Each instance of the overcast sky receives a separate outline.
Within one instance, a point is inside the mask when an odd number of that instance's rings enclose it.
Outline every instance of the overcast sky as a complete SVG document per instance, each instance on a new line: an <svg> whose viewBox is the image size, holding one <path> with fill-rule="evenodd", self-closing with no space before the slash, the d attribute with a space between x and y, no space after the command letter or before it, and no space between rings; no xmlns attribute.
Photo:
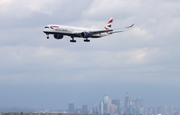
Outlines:
<svg viewBox="0 0 180 115"><path fill-rule="evenodd" d="M133 101L137 97L142 97L145 107L157 107L166 104L170 106L180 107L180 25L180 0L87 0L0 0L0 77L0 107L23 107L39 109L67 109L68 103L75 103L76 108L84 104L88 104L90 109L94 102L98 103L106 93L112 99L118 98L123 102L127 91ZM65 37L61 40L55 40L52 35L48 41L46 36L43 32L45 25L52 24L79 26L93 28L103 28L111 17L114 17L113 28L125 27L135 23L135 26L125 32L98 39L91 39L91 43L84 43L82 39L77 38L77 43L70 43L70 37Z"/></svg>

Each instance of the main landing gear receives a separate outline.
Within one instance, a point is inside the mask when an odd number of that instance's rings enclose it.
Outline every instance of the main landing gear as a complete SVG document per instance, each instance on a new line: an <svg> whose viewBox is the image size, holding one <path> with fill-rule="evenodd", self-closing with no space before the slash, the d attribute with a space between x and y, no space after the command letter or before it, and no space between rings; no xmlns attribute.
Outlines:
<svg viewBox="0 0 180 115"><path fill-rule="evenodd" d="M85 40L84 38L84 42L90 42L90 40L86 38Z"/></svg>
<svg viewBox="0 0 180 115"><path fill-rule="evenodd" d="M77 40L74 40L74 37L70 37L73 39L69 41L73 43L77 42L75 41Z"/></svg>

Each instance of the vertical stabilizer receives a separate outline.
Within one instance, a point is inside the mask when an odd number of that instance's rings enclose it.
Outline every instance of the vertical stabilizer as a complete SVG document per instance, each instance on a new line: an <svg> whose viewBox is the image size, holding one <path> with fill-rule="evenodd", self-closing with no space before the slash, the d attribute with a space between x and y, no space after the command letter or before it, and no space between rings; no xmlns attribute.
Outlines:
<svg viewBox="0 0 180 115"><path fill-rule="evenodd" d="M104 27L106 31L107 30L111 29L111 27L113 22L113 18L109 18L111 19L109 20L107 25Z"/></svg>

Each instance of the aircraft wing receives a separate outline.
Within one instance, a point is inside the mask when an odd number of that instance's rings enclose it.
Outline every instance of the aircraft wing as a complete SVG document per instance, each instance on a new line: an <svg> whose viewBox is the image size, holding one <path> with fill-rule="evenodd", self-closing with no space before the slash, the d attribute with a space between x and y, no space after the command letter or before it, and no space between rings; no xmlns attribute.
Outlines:
<svg viewBox="0 0 180 115"><path fill-rule="evenodd" d="M110 33L116 33L125 32L123 31L114 31L112 32Z"/></svg>
<svg viewBox="0 0 180 115"><path fill-rule="evenodd" d="M112 32L114 30L110 29L112 30L105 30L93 31L89 31L89 33L93 35L94 34L99 34L107 32Z"/></svg>
<svg viewBox="0 0 180 115"><path fill-rule="evenodd" d="M131 25L124 28L120 28L107 30L94 31L90 31L91 34L98 34L106 32L115 33L125 32L120 30L121 29L126 29L130 28L134 26L134 24Z"/></svg>
<svg viewBox="0 0 180 115"><path fill-rule="evenodd" d="M134 24L131 25L123 28L118 28L112 30L119 30L126 29L130 28L134 26Z"/></svg>
<svg viewBox="0 0 180 115"><path fill-rule="evenodd" d="M123 31L122 30L122 29L126 29L130 28L134 26L134 24L131 25L124 28L119 28L115 29L110 33L116 33L125 32Z"/></svg>
<svg viewBox="0 0 180 115"><path fill-rule="evenodd" d="M96 30L92 31L94 30L90 31L84 31L87 32L92 35L104 33L108 33L109 32L111 34L116 33L125 32L121 30L126 29L133 27L134 25L133 23L132 25L122 28L111 29L107 30ZM72 33L75 34L79 36L80 36L82 32L85 32L83 31L77 31Z"/></svg>

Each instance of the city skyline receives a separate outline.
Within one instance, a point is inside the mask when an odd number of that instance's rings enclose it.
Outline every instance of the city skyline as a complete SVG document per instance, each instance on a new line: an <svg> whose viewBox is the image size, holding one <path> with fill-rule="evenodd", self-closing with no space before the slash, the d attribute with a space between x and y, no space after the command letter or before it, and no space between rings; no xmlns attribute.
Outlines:
<svg viewBox="0 0 180 115"><path fill-rule="evenodd" d="M88 105L83 105L82 104L82 108L80 107L75 107L75 104L73 103L69 103L68 106L67 112L71 113L88 114L86 113L93 114L99 114L104 115L102 114L108 115L106 114L115 115L159 115L176 115L180 114L180 107L175 107L171 105L171 106L164 104L157 107L148 107L145 105L143 105L143 99L137 96L135 100L130 98L129 92L127 92L125 96L124 102L120 101L120 99L110 99L108 95L104 95L104 98L98 103L94 103L92 107L92 108L88 109ZM85 110L84 107L85 106Z"/></svg>
<svg viewBox="0 0 180 115"><path fill-rule="evenodd" d="M108 103L112 104L111 107L116 109L113 110L116 111L117 108L121 108L121 114L118 115L131 114L136 114L147 115L151 115L150 112L155 112L159 114L163 114L162 111L166 111L161 108L166 107L167 111L170 112L171 111L176 112L180 112L180 107L178 106L169 105L165 103L160 104L156 106L148 106L143 103L144 98L143 100L140 96L136 97L131 97L131 93L127 92L124 97L124 100L119 98L110 98L106 93L103 98L103 96L102 95L102 99L97 102L91 102L93 103L89 105L85 103L82 104L82 105L71 102L72 103L67 103L68 105L66 109L60 108L55 109L41 108L32 108L24 106L25 107L6 107L0 108L0 111L3 112L14 112L18 111L29 112L51 112L55 111L60 112L77 113L84 114L88 113L93 114L94 109L97 113L102 114L107 114L110 112L110 108L108 107ZM142 113L132 113L133 110L134 112L137 111L136 107L135 108L131 108L130 105L136 106L142 109L141 110L141 111ZM146 113L144 113L142 111L146 111ZM109 110L109 111L107 110L108 108ZM173 115L172 112L171 115ZM66 103L64 106L65 107ZM130 112L131 110L131 113L128 112ZM170 115L169 113L167 114Z"/></svg>

